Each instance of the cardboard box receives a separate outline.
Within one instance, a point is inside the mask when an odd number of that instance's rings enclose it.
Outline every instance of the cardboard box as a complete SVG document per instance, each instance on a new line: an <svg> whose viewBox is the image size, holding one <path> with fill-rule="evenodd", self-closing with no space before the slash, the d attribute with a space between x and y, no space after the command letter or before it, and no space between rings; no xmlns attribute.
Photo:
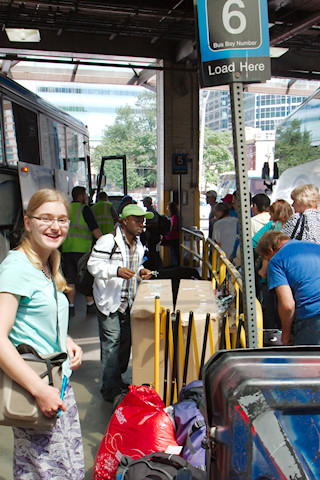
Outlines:
<svg viewBox="0 0 320 480"><path fill-rule="evenodd" d="M171 280L157 280L142 281L139 285L135 299L132 306L131 313L132 351L132 383L135 385L141 385L145 383L154 384L154 342L155 334L154 327L155 305L155 297L159 295L161 307L172 310L173 306L172 291ZM163 348L163 342L161 338L160 343L160 388L163 384L163 373L164 369ZM162 393L160 389L160 397Z"/></svg>
<svg viewBox="0 0 320 480"><path fill-rule="evenodd" d="M189 315L191 311L194 313L194 319L196 334L199 363L200 365L202 351L206 317L208 312L211 316L211 323L213 334L215 351L217 351L219 346L219 320L218 303L210 281L202 280L197 280L181 279L176 304L176 311L180 311L183 334L184 346L186 346ZM194 346L192 340L191 343L188 365L187 383L199 378L199 372L196 367ZM205 361L209 360L211 356L209 337L208 337L206 350ZM179 380L179 390L182 385Z"/></svg>
<svg viewBox="0 0 320 480"><path fill-rule="evenodd" d="M146 383L154 384L154 340L155 336L154 325L155 297L160 296L160 306L173 312L171 280L154 280L150 281L143 281L139 286L131 311L132 347L132 384L139 385ZM189 315L190 310L194 313L199 365L201 361L206 315L210 312L214 341L214 349L218 351L219 339L219 317L217 300L210 281L181 279L177 298L176 311L180 310L183 333L184 348L186 344ZM191 342L188 367L187 383L198 378L199 372L196 367L194 346ZM161 334L160 341L160 397L162 395L164 360L163 338ZM179 369L179 391L182 385L182 378L181 353L178 354ZM205 360L209 359L211 355L210 346L208 337ZM170 384L170 374L168 380Z"/></svg>

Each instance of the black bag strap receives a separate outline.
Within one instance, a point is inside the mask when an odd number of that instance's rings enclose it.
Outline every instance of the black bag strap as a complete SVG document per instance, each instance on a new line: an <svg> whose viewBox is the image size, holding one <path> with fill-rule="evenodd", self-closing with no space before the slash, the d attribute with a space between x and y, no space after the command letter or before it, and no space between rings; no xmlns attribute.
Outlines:
<svg viewBox="0 0 320 480"><path fill-rule="evenodd" d="M189 448L191 455L195 455L196 454L196 450L193 445L191 438L191 437L195 432L199 430L204 426L206 425L204 419L198 419L189 427L186 439L186 446Z"/></svg>
<svg viewBox="0 0 320 480"><path fill-rule="evenodd" d="M109 259L111 259L113 255L116 251L118 247L118 245L115 239L116 233L117 232L113 231L112 234L114 238L114 244L112 249L111 252L109 252L102 250L98 250L97 248L93 247L93 249L95 252L109 255Z"/></svg>
<svg viewBox="0 0 320 480"><path fill-rule="evenodd" d="M306 221L306 218L304 214L302 213L297 221L294 229L291 235L291 239L303 240L302 239ZM300 230L298 234L296 235L297 232L300 224L301 224Z"/></svg>
<svg viewBox="0 0 320 480"><path fill-rule="evenodd" d="M190 464L186 460L179 456L174 454L169 454L162 452L153 452L142 457L136 460L132 460L125 455L121 459L120 463L128 467L129 466L133 465L142 461L147 462L151 460L158 462L165 465L169 463L178 469L183 468L188 466Z"/></svg>
<svg viewBox="0 0 320 480"><path fill-rule="evenodd" d="M64 352L59 352L41 356L32 346L25 344L19 344L16 348L19 353L23 359L36 362L43 362L46 366L46 370L40 375L40 378L44 378L47 374L48 376L49 385L53 386L52 368L56 366L60 367L67 358L67 354Z"/></svg>
<svg viewBox="0 0 320 480"><path fill-rule="evenodd" d="M53 283L55 300L56 300L57 318L57 336L59 348L62 349L62 347L60 343L60 337L61 339L60 330L59 317L59 313L58 306L59 308L58 301L58 297L56 284L51 274L52 281ZM51 273L51 270L50 271Z"/></svg>

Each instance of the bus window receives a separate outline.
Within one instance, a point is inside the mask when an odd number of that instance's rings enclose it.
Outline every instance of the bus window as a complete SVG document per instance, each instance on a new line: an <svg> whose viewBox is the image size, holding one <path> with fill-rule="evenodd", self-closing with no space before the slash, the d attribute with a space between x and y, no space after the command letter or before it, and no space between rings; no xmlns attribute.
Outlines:
<svg viewBox="0 0 320 480"><path fill-rule="evenodd" d="M32 111L13 102L12 101L12 106L14 117L18 150L19 160L25 162L38 165L40 164L38 129L37 114Z"/></svg>
<svg viewBox="0 0 320 480"><path fill-rule="evenodd" d="M65 130L65 126L57 122L52 122L54 123L54 127L56 130L58 138L59 150L59 168L64 170L67 168L66 165L66 141Z"/></svg>
<svg viewBox="0 0 320 480"><path fill-rule="evenodd" d="M78 174L79 185L84 186L87 188L87 180L86 163L85 158L80 158L78 163L77 176Z"/></svg>
<svg viewBox="0 0 320 480"><path fill-rule="evenodd" d="M78 153L80 158L84 158L87 155L85 146L87 142L85 142L84 136L81 134L79 134L77 135L78 139Z"/></svg>
<svg viewBox="0 0 320 480"><path fill-rule="evenodd" d="M221 173L218 180L217 189L217 198L219 202L223 198L228 194L232 194L236 189L236 178L234 172ZM266 189L264 182L260 176L250 171L248 173L249 190L252 195L256 195L258 193L265 193Z"/></svg>
<svg viewBox="0 0 320 480"><path fill-rule="evenodd" d="M59 168L59 139L57 133L56 122L42 114L40 114L40 128L41 142L41 146L42 166L49 168Z"/></svg>
<svg viewBox="0 0 320 480"><path fill-rule="evenodd" d="M249 178L249 190L252 195L255 195L259 193L265 193L266 191L266 187L263 180L260 178Z"/></svg>
<svg viewBox="0 0 320 480"><path fill-rule="evenodd" d="M14 118L13 114L11 101L4 99L3 102L4 131L5 135L6 156L7 164L10 165L17 165L18 159L19 161L18 154L18 150L16 138L16 132Z"/></svg>
<svg viewBox="0 0 320 480"><path fill-rule="evenodd" d="M84 152L83 136L67 128L67 141L68 163L68 170L77 173L78 177L79 185L86 185L86 180L87 178L84 157L80 160L79 149L81 144L81 151Z"/></svg>
<svg viewBox="0 0 320 480"><path fill-rule="evenodd" d="M78 151L78 134L72 131L68 128L67 129L67 146L68 166L68 170L73 171L71 172L76 172L78 167L78 160L79 156Z"/></svg>
<svg viewBox="0 0 320 480"><path fill-rule="evenodd" d="M4 99L3 104L5 123L5 132L7 159L8 164L16 165L18 160L29 163L40 165L38 138L37 117L36 113L17 104L7 99Z"/></svg>

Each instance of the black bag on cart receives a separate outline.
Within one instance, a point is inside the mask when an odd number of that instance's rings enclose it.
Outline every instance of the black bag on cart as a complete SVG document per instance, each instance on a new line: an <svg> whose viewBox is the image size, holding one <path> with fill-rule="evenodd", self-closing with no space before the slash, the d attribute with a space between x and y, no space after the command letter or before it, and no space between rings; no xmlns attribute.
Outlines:
<svg viewBox="0 0 320 480"><path fill-rule="evenodd" d="M273 348L221 350L211 357L204 367L203 374L205 394L205 413L209 436L207 444L209 448L207 460L208 480L229 480L240 479L263 480L303 479L314 480L319 479L320 466L319 443L320 419L320 346L302 346L290 347L278 346Z"/></svg>
<svg viewBox="0 0 320 480"><path fill-rule="evenodd" d="M162 452L155 452L135 460L125 455L121 459L117 470L116 477L117 480L146 480L150 479L155 480L206 480L206 474L207 473L190 465L190 463L181 457L173 454L169 454Z"/></svg>
<svg viewBox="0 0 320 480"><path fill-rule="evenodd" d="M275 329L264 329L263 332L263 345L264 347L277 346L282 346L281 338L282 332L281 330Z"/></svg>

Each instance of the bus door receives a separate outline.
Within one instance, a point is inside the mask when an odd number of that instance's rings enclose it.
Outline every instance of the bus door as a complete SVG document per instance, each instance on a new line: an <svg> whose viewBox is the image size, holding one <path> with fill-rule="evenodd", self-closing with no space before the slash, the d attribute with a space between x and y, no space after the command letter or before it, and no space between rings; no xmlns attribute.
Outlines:
<svg viewBox="0 0 320 480"><path fill-rule="evenodd" d="M5 171L1 170L0 177L0 181L1 199L2 207L0 210L0 229L11 228L15 225L21 211L21 207L19 185L17 177L16 172L12 171Z"/></svg>
<svg viewBox="0 0 320 480"><path fill-rule="evenodd" d="M52 170L41 166L23 162L18 161L18 172L23 209L26 210L27 206L32 195L38 190L42 188L54 188L54 179L53 175Z"/></svg>
<svg viewBox="0 0 320 480"><path fill-rule="evenodd" d="M101 161L100 170L97 183L97 198L101 191L105 191L108 195L109 199L112 203L115 209L118 210L118 207L123 196L127 194L127 181L126 158L126 154L121 156L110 156L102 157Z"/></svg>

